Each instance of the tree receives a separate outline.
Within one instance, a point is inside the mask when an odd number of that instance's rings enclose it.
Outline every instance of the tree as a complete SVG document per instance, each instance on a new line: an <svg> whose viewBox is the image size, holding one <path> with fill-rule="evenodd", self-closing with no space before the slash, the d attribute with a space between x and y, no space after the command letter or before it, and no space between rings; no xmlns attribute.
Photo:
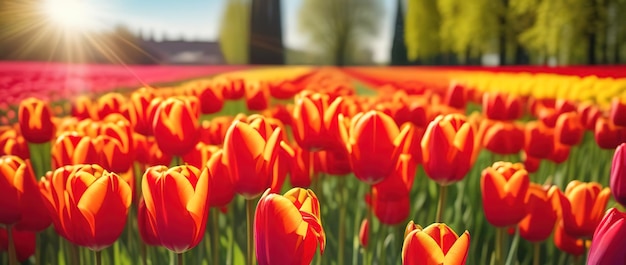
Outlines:
<svg viewBox="0 0 626 265"><path fill-rule="evenodd" d="M327 55L331 59L331 63L341 66L351 62L352 57L349 51L361 50L366 49L368 38L376 35L379 30L379 20L382 7L379 0L304 0L299 12L299 27L302 32L307 35L310 42L323 54Z"/></svg>
<svg viewBox="0 0 626 265"><path fill-rule="evenodd" d="M229 0L222 18L220 27L219 38L220 47L227 63L232 64L244 64L248 63L248 52L249 32L250 4L249 0Z"/></svg>
<svg viewBox="0 0 626 265"><path fill-rule="evenodd" d="M397 0L396 18L395 22L394 33L391 52L391 65L406 65L410 62L408 61L407 48L405 42L405 24L404 13L402 9L402 0Z"/></svg>
<svg viewBox="0 0 626 265"><path fill-rule="evenodd" d="M253 64L284 64L284 48L282 40L282 26L280 0L252 0L252 5L250 23L249 62Z"/></svg>
<svg viewBox="0 0 626 265"><path fill-rule="evenodd" d="M497 50L495 43L497 42L501 29L500 24L500 20L503 10L501 1L485 0L468 1L462 0L437 0L437 6L441 16L440 32L441 42L443 49L451 51L455 53L461 58L467 59Z"/></svg>
<svg viewBox="0 0 626 265"><path fill-rule="evenodd" d="M427 61L441 53L439 32L441 19L436 1L428 0L409 0L407 7L406 21L405 40L408 52L408 59L411 61L422 59Z"/></svg>

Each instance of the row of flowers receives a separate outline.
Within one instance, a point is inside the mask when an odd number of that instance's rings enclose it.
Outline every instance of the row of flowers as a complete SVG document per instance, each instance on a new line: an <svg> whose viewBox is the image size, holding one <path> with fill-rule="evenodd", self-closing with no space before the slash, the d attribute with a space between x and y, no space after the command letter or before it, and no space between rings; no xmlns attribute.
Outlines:
<svg viewBox="0 0 626 265"><path fill-rule="evenodd" d="M292 186L319 189L320 174L343 176L351 173L370 188L366 200L372 214L384 225L398 225L408 218L414 179L418 165L440 187L436 223L424 229L410 224L405 235L402 259L405 264L464 264L469 250L469 232L458 235L444 223L447 219L444 214L446 190L466 177L483 148L499 155L522 155L523 163L497 162L483 171L480 183L484 214L488 222L497 228L497 242L502 242L507 228L517 226L521 237L532 242L545 241L554 231L554 241L558 248L574 255L582 255L602 218L612 190L616 198L624 198L621 145L616 154L611 179L611 191L594 182L573 181L562 191L555 186L530 182L529 173L537 171L543 158L560 164L567 160L571 150L583 142L585 131L591 131L599 148L612 149L626 141L626 104L616 99L607 112L595 105L557 99L538 99L497 92L485 92L459 84L452 84L444 93L428 90L415 94L389 86L380 88L377 97L358 96L350 78L333 70L322 70L279 81L267 81L236 78L189 82L171 89L141 88L126 96L112 92L95 100L82 96L74 99L71 117L53 117L47 102L33 98L22 101L19 110L19 124L1 129L0 136L3 178L0 217L11 237L25 231L41 231L52 223L56 232L71 243L99 252L116 241L124 229L131 204L135 206L139 233L144 243L163 247L180 254L194 247L204 238L209 207L226 208L238 193L245 199L247 207L248 265L254 261L253 248L259 264L308 264L313 260L317 246L323 253L326 238L319 203L315 192L297 187L279 196L287 176ZM257 111L261 114L214 117L230 100L244 99L248 111ZM495 263L504 263L503 244L496 244ZM590 260L611 256L597 251L593 242ZM464 116L467 109L480 103L483 111ZM372 262L372 250L364 243L364 261ZM612 225L618 213L612 210L606 217ZM368 237L371 228L366 228L361 237ZM611 246L609 237L602 244Z"/></svg>

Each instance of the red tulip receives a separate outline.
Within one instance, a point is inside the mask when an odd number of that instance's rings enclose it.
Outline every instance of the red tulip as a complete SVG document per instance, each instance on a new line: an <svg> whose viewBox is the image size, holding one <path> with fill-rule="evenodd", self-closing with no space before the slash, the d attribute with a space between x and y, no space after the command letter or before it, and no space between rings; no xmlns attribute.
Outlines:
<svg viewBox="0 0 626 265"><path fill-rule="evenodd" d="M66 132L58 137L52 147L52 152L53 168L59 168L66 165L91 164L98 164L100 161L100 153L97 152L101 149L97 147L98 143L90 137L86 136L81 136L74 132Z"/></svg>
<svg viewBox="0 0 626 265"><path fill-rule="evenodd" d="M159 148L154 137L148 137L134 132L133 136L136 147L136 157L137 161L143 164L148 166L165 165L169 165L173 157L163 153Z"/></svg>
<svg viewBox="0 0 626 265"><path fill-rule="evenodd" d="M183 156L182 157L184 163L194 166L198 168L204 168L204 167L213 154L219 150L219 147L213 145L209 145L202 142L198 142L193 150Z"/></svg>
<svg viewBox="0 0 626 265"><path fill-rule="evenodd" d="M626 137L626 130L619 128L608 119L604 117L600 117L596 122L595 126L594 135L595 140L599 147L603 149L613 149L617 147Z"/></svg>
<svg viewBox="0 0 626 265"><path fill-rule="evenodd" d="M531 183L528 190L528 200L526 208L527 214L518 224L521 237L531 242L539 242L547 239L551 234L557 220L557 209L554 208L554 202L558 200L557 187L553 186L549 189L547 189L538 184Z"/></svg>
<svg viewBox="0 0 626 265"><path fill-rule="evenodd" d="M610 177L610 188L614 198L619 203L626 206L626 143L621 143L616 149L613 157L612 162Z"/></svg>
<svg viewBox="0 0 626 265"><path fill-rule="evenodd" d="M103 119L110 114L116 113L120 114L124 114L127 110L127 99L122 95L118 93L110 92L105 94L98 98L97 103L97 112L99 119Z"/></svg>
<svg viewBox="0 0 626 265"><path fill-rule="evenodd" d="M402 150L399 148L400 142L404 140L408 131L408 127L401 134L393 119L385 114L377 111L368 111L370 112L355 115L352 121L346 143L351 165L355 176L360 180L370 185L378 183L384 180L393 170L399 156Z"/></svg>
<svg viewBox="0 0 626 265"><path fill-rule="evenodd" d="M39 231L44 229L49 226L50 222L47 212L40 193L39 194L37 183L29 160L24 161L16 156L2 156L0 159L0 195L0 224L10 227L14 227L20 230Z"/></svg>
<svg viewBox="0 0 626 265"><path fill-rule="evenodd" d="M520 163L500 162L495 162L492 167L488 167L482 171L481 183L482 199L485 216L488 222L497 227L504 227L516 224L526 216L526 209L527 195L530 182L529 177L527 172Z"/></svg>
<svg viewBox="0 0 626 265"><path fill-rule="evenodd" d="M626 243L626 224L625 226L626 215L614 208L611 208L604 216L602 220L596 229L593 236L593 240L590 247L587 262L588 265L614 264L626 264L626 256L622 248Z"/></svg>
<svg viewBox="0 0 626 265"><path fill-rule="evenodd" d="M579 238L591 238L596 227L600 222L611 194L609 188L604 188L598 183L592 182L586 183L575 180L568 184L564 194L558 191L562 222L567 234Z"/></svg>
<svg viewBox="0 0 626 265"><path fill-rule="evenodd" d="M614 97L611 103L610 114L610 121L614 124L618 126L626 126L626 102L625 100L618 97Z"/></svg>
<svg viewBox="0 0 626 265"><path fill-rule="evenodd" d="M20 135L14 129L10 129L0 133L0 147L2 147L0 150L0 155L12 155L17 156L23 159L28 159L30 156L30 152L27 144L24 138Z"/></svg>
<svg viewBox="0 0 626 265"><path fill-rule="evenodd" d="M494 153L503 155L519 153L522 149L524 144L524 132L523 128L516 124L509 122L493 122L489 120L483 120L481 123L481 131L484 130L482 142L486 149Z"/></svg>
<svg viewBox="0 0 626 265"><path fill-rule="evenodd" d="M341 176L348 174L353 171L352 170L350 163L349 157L346 150L338 148L336 150L320 151L316 153L319 158L319 170L330 175Z"/></svg>
<svg viewBox="0 0 626 265"><path fill-rule="evenodd" d="M557 164L558 164L565 162L568 158L570 153L571 147L567 145L562 144L555 140L553 150L549 157L546 159L548 159Z"/></svg>
<svg viewBox="0 0 626 265"><path fill-rule="evenodd" d="M210 186L213 187L209 195L209 207L223 207L229 204L234 197L235 191L232 177L229 173L227 166L222 162L223 150L218 150L213 153L208 161L207 161L205 170L209 171L211 177L210 182Z"/></svg>
<svg viewBox="0 0 626 265"><path fill-rule="evenodd" d="M296 97L296 102L293 111L293 116L292 125L294 137L297 143L303 148L312 151L323 149L330 149L338 145L339 141L338 116L342 102L342 98L338 98L331 103L329 103L328 95L304 91Z"/></svg>
<svg viewBox="0 0 626 265"><path fill-rule="evenodd" d="M249 125L243 122L235 121L229 128L225 137L224 144L223 163L227 165L234 182L236 192L249 199L257 197L270 187L273 181L272 170L278 155L279 139L281 132L280 128L275 129L272 134L267 140L263 138L259 132Z"/></svg>
<svg viewBox="0 0 626 265"><path fill-rule="evenodd" d="M245 86L245 91L246 105L248 110L252 110L259 111L267 109L269 103L270 93L269 88L267 83L262 81L256 81L252 82L247 82Z"/></svg>
<svg viewBox="0 0 626 265"><path fill-rule="evenodd" d="M56 231L62 236L74 244L88 248L94 251L99 251L113 244L121 234L125 226L128 212L132 199L132 191L130 185L114 173L110 173L97 165L78 165L59 168L41 180L40 185L40 190L47 203L47 207Z"/></svg>
<svg viewBox="0 0 626 265"><path fill-rule="evenodd" d="M36 242L36 233L29 231L20 231L13 227L12 234L13 241L15 248L18 262L24 262L28 259L35 254ZM8 251L8 234L6 228L0 228L0 252Z"/></svg>
<svg viewBox="0 0 626 265"><path fill-rule="evenodd" d="M210 114L218 112L223 108L224 104L224 98L223 91L215 86L209 84L202 88L199 96L198 97L200 102L201 110L202 114Z"/></svg>
<svg viewBox="0 0 626 265"><path fill-rule="evenodd" d="M469 248L470 240L470 234L466 231L459 237L454 231L445 224L441 223L434 223L423 229L417 228L406 235L402 250L402 265L436 265L440 264L453 265L461 265L465 264Z"/></svg>
<svg viewBox="0 0 626 265"><path fill-rule="evenodd" d="M580 118L579 114L575 112L569 112L559 115L556 123L555 130L556 142L566 145L571 146L579 144L581 142L585 128L584 128Z"/></svg>
<svg viewBox="0 0 626 265"><path fill-rule="evenodd" d="M40 143L49 142L54 137L55 131L55 126L52 120L50 108L45 101L30 97L21 101L19 107L19 123L21 132L27 142L36 143Z"/></svg>
<svg viewBox="0 0 626 265"><path fill-rule="evenodd" d="M463 179L473 164L475 157L474 153L475 149L475 137L474 128L471 124L467 122L465 116L458 114L450 114L445 116L441 115L436 118L429 125L422 139L421 145L422 151L422 163L425 171L429 177L441 185L448 185Z"/></svg>
<svg viewBox="0 0 626 265"><path fill-rule="evenodd" d="M85 96L79 96L74 99L72 106L72 111L71 109L72 116L78 118L79 120L88 119L98 119L97 111L96 107L93 101L89 97Z"/></svg>
<svg viewBox="0 0 626 265"><path fill-rule="evenodd" d="M524 152L523 151L521 156L524 166L524 168L530 173L534 173L535 171L536 173L539 168L541 161L541 159L533 157Z"/></svg>
<svg viewBox="0 0 626 265"><path fill-rule="evenodd" d="M522 104L520 99L518 96L514 95L497 92L488 92L483 94L482 101L483 110L485 114L488 119L506 121L516 120L522 116Z"/></svg>
<svg viewBox="0 0 626 265"><path fill-rule="evenodd" d="M546 158L552 154L554 147L554 130L546 126L541 122L527 122L525 129L525 140L524 149L527 154L534 157L539 158Z"/></svg>
<svg viewBox="0 0 626 265"><path fill-rule="evenodd" d="M197 103L197 98L168 98L161 103L156 111L153 123L153 129L156 141L160 149L166 154L174 156L181 156L191 151L199 140L199 126L198 122L199 114L199 110L195 107Z"/></svg>
<svg viewBox="0 0 626 265"><path fill-rule="evenodd" d="M467 91L464 85L457 83L451 83L446 93L445 102L448 106L458 109L465 109L468 100L468 96Z"/></svg>
<svg viewBox="0 0 626 265"><path fill-rule="evenodd" d="M589 103L580 103L577 110L579 114L580 112L581 122L582 122L585 129L593 131L595 128L596 121L602 116L602 113L597 106L594 105Z"/></svg>
<svg viewBox="0 0 626 265"><path fill-rule="evenodd" d="M142 180L142 187L143 199L139 206L138 215L139 231L142 238L148 244L162 246L176 253L182 253L196 246L204 236L208 212L210 171L205 170L201 171L193 166L178 166L169 169L163 165L147 168Z"/></svg>
<svg viewBox="0 0 626 265"><path fill-rule="evenodd" d="M163 99L157 97L151 89L142 88L130 94L129 111L130 120L132 124L134 131L143 135L148 136L154 135L152 125L156 111Z"/></svg>
<svg viewBox="0 0 626 265"><path fill-rule="evenodd" d="M316 251L318 244L322 254L325 248L325 234L321 223L320 208L317 197L312 191L299 188L293 188L283 195L265 193L261 198L256 209L254 223L254 235L256 255L259 265L284 264L310 264Z"/></svg>

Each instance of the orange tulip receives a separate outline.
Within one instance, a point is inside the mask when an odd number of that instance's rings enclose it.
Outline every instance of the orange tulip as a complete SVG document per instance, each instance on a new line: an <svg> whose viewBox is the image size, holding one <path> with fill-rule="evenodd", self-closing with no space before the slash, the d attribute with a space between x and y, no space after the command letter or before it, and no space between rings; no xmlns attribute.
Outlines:
<svg viewBox="0 0 626 265"><path fill-rule="evenodd" d="M131 167L136 155L135 150L135 144L133 138L132 139L133 133L130 123L122 116L118 114L113 114L106 117L104 123L100 126L98 134L95 138L96 147L100 155L100 161L98 164L102 166L109 171L119 173L126 173Z"/></svg>
<svg viewBox="0 0 626 265"><path fill-rule="evenodd" d="M50 222L47 212L40 193L39 194L37 183L29 160L24 161L18 157L9 155L0 157L0 195L0 223L21 230L40 231L49 226Z"/></svg>
<svg viewBox="0 0 626 265"><path fill-rule="evenodd" d="M152 125L156 111L162 100L163 99L157 97L152 89L142 88L131 94L129 105L129 115L134 131L143 135L148 136L154 135Z"/></svg>
<svg viewBox="0 0 626 265"><path fill-rule="evenodd" d="M366 248L369 242L369 234L370 232L369 223L367 219L363 219L359 231L359 240L362 247Z"/></svg>
<svg viewBox="0 0 626 265"><path fill-rule="evenodd" d="M469 248L470 240L470 234L466 231L459 237L454 231L445 224L441 223L434 223L423 229L417 228L406 235L402 250L402 265L437 265L441 264L450 265L460 265L465 264Z"/></svg>
<svg viewBox="0 0 626 265"><path fill-rule="evenodd" d="M508 94L497 92L488 92L483 94L482 101L483 110L485 114L488 119L506 121L516 120L522 116L522 103L519 97L515 95Z"/></svg>
<svg viewBox="0 0 626 265"><path fill-rule="evenodd" d="M320 171L331 175L342 176L350 173L352 170L350 163L349 157L346 150L337 148L337 150L332 150L316 152L319 159L319 169Z"/></svg>
<svg viewBox="0 0 626 265"><path fill-rule="evenodd" d="M137 161L145 165L150 166L163 165L167 165L171 162L172 156L163 153L159 148L154 137L148 137L134 132L133 136L136 147L136 157Z"/></svg>
<svg viewBox="0 0 626 265"><path fill-rule="evenodd" d="M72 116L80 120L87 119L97 119L97 116L95 104L88 96L81 95L81 96L76 97L72 103L72 111L71 109Z"/></svg>
<svg viewBox="0 0 626 265"><path fill-rule="evenodd" d="M16 253L18 262L24 262L28 259L35 254L36 242L36 234L31 231L21 231L13 228L11 232ZM6 228L0 228L0 252L7 251L8 253L8 234Z"/></svg>
<svg viewBox="0 0 626 265"><path fill-rule="evenodd" d="M474 151L476 147L474 128L471 124L467 122L465 116L458 114L450 114L445 116L440 115L431 122L427 128L421 142L422 154L422 163L425 171L429 177L441 185L447 185L462 180L465 176L473 164L475 158Z"/></svg>
<svg viewBox="0 0 626 265"><path fill-rule="evenodd" d="M67 165L90 164L98 164L100 161L100 153L97 151L101 149L97 147L98 143L90 137L86 136L81 136L74 132L67 132L60 135L56 140L52 147L52 152L53 168L59 168Z"/></svg>
<svg viewBox="0 0 626 265"><path fill-rule="evenodd" d="M182 253L196 246L202 239L204 235L208 213L210 171L205 170L201 171L193 166L178 166L169 169L163 165L147 168L142 180L142 187L143 199L140 203L138 211L138 219L140 235L147 244L162 246L176 253Z"/></svg>
<svg viewBox="0 0 626 265"><path fill-rule="evenodd" d="M410 123L404 123L400 128L402 130L408 130L405 140L400 143L401 145L402 154L406 154L410 155L413 160L416 164L422 163L422 152L421 143L425 130L424 128L415 126ZM410 127L407 129L405 127Z"/></svg>
<svg viewBox="0 0 626 265"><path fill-rule="evenodd" d="M237 193L241 194L248 199L256 198L272 185L273 181L272 170L278 155L279 145L279 137L281 133L281 128L276 128L268 139L264 139L259 132L250 125L243 122L235 121L228 130L225 137L224 144L223 163L227 166L235 184L235 189Z"/></svg>
<svg viewBox="0 0 626 265"><path fill-rule="evenodd" d="M360 180L370 185L378 183L382 181L391 174L401 152L400 143L405 140L408 132L408 127L401 133L392 118L382 112L376 111L369 111L369 112L357 114L353 119L346 137L345 141L353 171L356 177Z"/></svg>
<svg viewBox="0 0 626 265"><path fill-rule="evenodd" d="M157 108L153 122L153 129L156 141L160 149L166 154L174 156L181 156L192 150L198 141L200 135L198 119L199 119L199 112L197 98L188 97L172 98L165 99Z"/></svg>
<svg viewBox="0 0 626 265"><path fill-rule="evenodd" d="M311 178L317 174L314 171L312 177L311 169L316 170L320 167L315 167L315 158L312 166L310 156L318 153L310 152L298 146L293 148L294 152L290 166L290 183L293 187L297 187L308 188L311 183Z"/></svg>
<svg viewBox="0 0 626 265"><path fill-rule="evenodd" d="M581 142L585 128L584 128L579 115L577 112L568 112L560 115L557 120L555 128L555 134L556 142L566 145L571 146L579 144Z"/></svg>
<svg viewBox="0 0 626 265"><path fill-rule="evenodd" d="M521 237L531 242L539 242L548 238L553 231L557 218L557 209L554 208L554 204L555 200L558 200L558 189L555 185L547 189L536 183L531 183L528 190L528 200L526 208L527 214L518 224Z"/></svg>
<svg viewBox="0 0 626 265"><path fill-rule="evenodd" d="M373 194L368 195L371 197L367 198L374 212L375 216L379 219L381 223L389 225L394 225L404 221L408 217L410 209L409 200L410 202L409 193L412 187L416 170L416 165L410 155L403 154L400 157L392 173L386 179L372 187Z"/></svg>
<svg viewBox="0 0 626 265"><path fill-rule="evenodd" d="M340 97L330 103L329 96L325 94L315 93L308 91L304 91L296 96L296 100L293 112L292 127L295 140L301 147L310 151L316 151L322 149L331 149L340 144L339 131L339 127L338 116L340 112L343 99Z"/></svg>
<svg viewBox="0 0 626 265"><path fill-rule="evenodd" d="M213 145L209 145L202 142L198 142L192 151L182 156L183 162L189 165L194 166L198 168L204 168L204 167L213 154L219 150L219 147Z"/></svg>
<svg viewBox="0 0 626 265"><path fill-rule="evenodd" d="M626 126L626 101L618 97L613 98L613 99L611 103L610 112L610 116L609 116L612 123L618 126Z"/></svg>
<svg viewBox="0 0 626 265"><path fill-rule="evenodd" d="M527 195L530 183L528 174L521 163L500 162L496 162L490 167L488 167L482 171L481 184L482 199L485 216L488 222L497 227L504 227L517 224L527 214L526 209Z"/></svg>
<svg viewBox="0 0 626 265"><path fill-rule="evenodd" d="M126 104L128 100L124 96L119 93L110 92L103 95L97 99L97 115L99 119L103 119L110 114L116 113L123 114L127 112L128 108Z"/></svg>
<svg viewBox="0 0 626 265"><path fill-rule="evenodd" d="M223 150L218 150L212 154L206 165L206 170L208 170L211 176L210 183L210 187L213 187L209 195L209 207L223 207L230 203L234 197L235 191L232 177L229 173L227 166L222 162Z"/></svg>
<svg viewBox="0 0 626 265"><path fill-rule="evenodd" d="M19 107L19 123L21 132L27 142L36 143L40 143L49 142L54 137L55 131L55 126L52 120L50 108L47 103L41 100L31 97L21 101Z"/></svg>
<svg viewBox="0 0 626 265"><path fill-rule="evenodd" d="M47 203L47 207L57 233L76 245L86 247L94 251L99 251L113 244L121 234L125 226L128 212L132 199L132 190L128 183L114 173L110 173L97 165L77 165L59 168L42 179L40 183L40 190Z"/></svg>
<svg viewBox="0 0 626 265"><path fill-rule="evenodd" d="M17 133L15 129L10 129L0 133L0 150L0 155L14 155L19 157L23 159L28 159L30 156L30 152L27 144L25 140L21 135Z"/></svg>
<svg viewBox="0 0 626 265"><path fill-rule="evenodd" d="M600 222L605 212L606 207L611 195L610 188L603 188L599 183L591 182L587 183L574 180L568 184L564 194L558 191L561 212L560 215L562 219L563 226L567 234L577 238L591 238L597 226Z"/></svg>
<svg viewBox="0 0 626 265"><path fill-rule="evenodd" d="M554 145L554 129L550 128L546 126L541 122L528 122L525 127L524 148L525 152L530 155L537 158L546 158L552 154Z"/></svg>
<svg viewBox="0 0 626 265"><path fill-rule="evenodd" d="M260 199L255 212L254 225L254 235L256 255L259 265L286 264L310 264L316 251L318 244L322 254L324 252L326 239L324 230L322 226L318 199L312 191L294 187L283 195L273 194L266 191Z"/></svg>

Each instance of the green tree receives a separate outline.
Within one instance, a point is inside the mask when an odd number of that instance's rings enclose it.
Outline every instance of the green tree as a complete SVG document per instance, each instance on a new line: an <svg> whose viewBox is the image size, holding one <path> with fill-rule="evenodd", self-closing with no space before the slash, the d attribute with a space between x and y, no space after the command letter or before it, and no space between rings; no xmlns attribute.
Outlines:
<svg viewBox="0 0 626 265"><path fill-rule="evenodd" d="M436 1L428 0L408 0L406 18L405 40L407 48L409 60L414 61L419 59L427 61L441 53L440 44L441 46L439 34L441 21L439 12Z"/></svg>
<svg viewBox="0 0 626 265"><path fill-rule="evenodd" d="M455 53L461 58L467 59L485 54L497 51L497 41L501 31L500 20L503 10L502 1L484 0L469 1L461 0L437 0L437 6L441 16L440 38L443 49Z"/></svg>
<svg viewBox="0 0 626 265"><path fill-rule="evenodd" d="M220 25L219 40L221 50L227 63L232 64L244 64L248 63L249 22L250 6L249 0L228 0Z"/></svg>
<svg viewBox="0 0 626 265"><path fill-rule="evenodd" d="M312 45L321 53L331 58L330 63L337 65L345 65L353 61L353 54L349 51L362 50L367 47L368 38L375 36L379 30L380 21L379 20L382 8L380 0L304 0L299 12L299 28L308 38Z"/></svg>

